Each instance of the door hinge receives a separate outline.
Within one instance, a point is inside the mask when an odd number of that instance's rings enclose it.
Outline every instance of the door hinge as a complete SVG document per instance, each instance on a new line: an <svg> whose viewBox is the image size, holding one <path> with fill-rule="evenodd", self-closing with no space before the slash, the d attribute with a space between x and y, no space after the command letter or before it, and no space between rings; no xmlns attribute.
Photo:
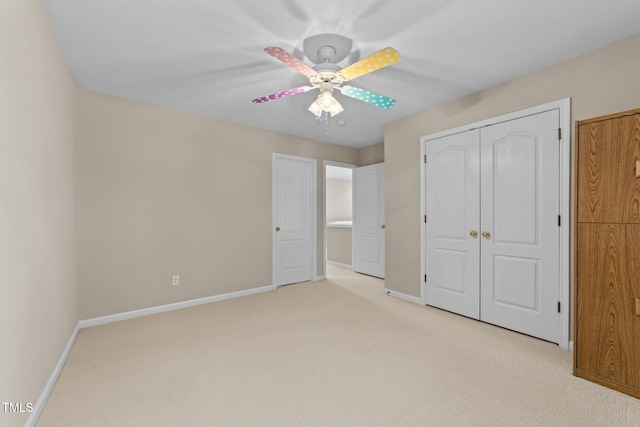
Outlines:
<svg viewBox="0 0 640 427"><path fill-rule="evenodd" d="M424 223L427 223L427 216L425 213L424 218Z"/></svg>
<svg viewBox="0 0 640 427"><path fill-rule="evenodd" d="M426 165L427 161L427 157L425 153L424 158L424 162Z"/></svg>
<svg viewBox="0 0 640 427"><path fill-rule="evenodd" d="M561 224L561 215L558 215L558 225L560 228Z"/></svg>
<svg viewBox="0 0 640 427"><path fill-rule="evenodd" d="M424 277L424 281L426 284L427 280L427 274L425 274Z"/></svg>
<svg viewBox="0 0 640 427"><path fill-rule="evenodd" d="M562 139L562 129L560 128L558 128L558 140L561 141Z"/></svg>
<svg viewBox="0 0 640 427"><path fill-rule="evenodd" d="M561 303L559 300L557 303L557 312L560 313L561 311Z"/></svg>

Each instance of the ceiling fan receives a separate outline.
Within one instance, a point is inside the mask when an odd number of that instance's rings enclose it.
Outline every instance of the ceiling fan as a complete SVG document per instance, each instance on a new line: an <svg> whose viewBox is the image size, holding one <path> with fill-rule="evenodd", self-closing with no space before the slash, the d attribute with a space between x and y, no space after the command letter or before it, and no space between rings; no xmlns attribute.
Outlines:
<svg viewBox="0 0 640 427"><path fill-rule="evenodd" d="M341 84L396 63L401 59L400 54L393 48L387 47L360 60L344 68L336 64L346 58L351 49L351 40L341 36L332 34L321 34L307 38L304 42L304 51L306 56L317 64L312 68L291 54L279 47L267 47L263 51L304 75L309 79L309 85L298 87L253 99L253 103L258 104L309 91L317 88L319 93L317 98L308 109L320 120L324 120L330 115L332 117L345 110L333 95L335 89L344 95L373 105L387 110L396 104L396 100L367 90L348 85Z"/></svg>

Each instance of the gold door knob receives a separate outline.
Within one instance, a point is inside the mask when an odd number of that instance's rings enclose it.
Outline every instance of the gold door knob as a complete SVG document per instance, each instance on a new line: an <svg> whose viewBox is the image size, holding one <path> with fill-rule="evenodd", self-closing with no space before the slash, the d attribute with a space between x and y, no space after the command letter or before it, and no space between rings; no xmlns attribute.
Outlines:
<svg viewBox="0 0 640 427"><path fill-rule="evenodd" d="M478 234L479 233L475 230L471 230L469 234L471 237L476 238L477 238Z"/></svg>
<svg viewBox="0 0 640 427"><path fill-rule="evenodd" d="M383 225L385 224L381 225L381 229L385 229L385 225Z"/></svg>
<svg viewBox="0 0 640 427"><path fill-rule="evenodd" d="M490 233L489 232L485 230L485 231L482 232L482 235L483 237L488 239L490 237Z"/></svg>
<svg viewBox="0 0 640 427"><path fill-rule="evenodd" d="M276 232L279 232L280 231L280 227L278 226L276 226L275 229Z"/></svg>

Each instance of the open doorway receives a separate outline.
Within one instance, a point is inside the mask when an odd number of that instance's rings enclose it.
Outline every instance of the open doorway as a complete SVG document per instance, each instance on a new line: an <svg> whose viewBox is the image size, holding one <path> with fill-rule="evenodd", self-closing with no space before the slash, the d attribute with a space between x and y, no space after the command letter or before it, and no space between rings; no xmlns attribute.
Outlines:
<svg viewBox="0 0 640 427"><path fill-rule="evenodd" d="M337 270L331 267L353 270L353 171L357 166L352 164L324 161L324 207L325 217L324 232L325 236L324 243L324 251L325 271L328 278Z"/></svg>

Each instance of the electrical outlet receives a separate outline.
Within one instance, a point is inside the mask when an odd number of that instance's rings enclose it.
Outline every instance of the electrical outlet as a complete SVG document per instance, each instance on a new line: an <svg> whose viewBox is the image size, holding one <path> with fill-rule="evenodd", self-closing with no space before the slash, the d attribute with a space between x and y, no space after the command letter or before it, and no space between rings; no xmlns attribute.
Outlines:
<svg viewBox="0 0 640 427"><path fill-rule="evenodd" d="M180 276L178 275L173 275L172 278L172 286L176 286L180 285Z"/></svg>

